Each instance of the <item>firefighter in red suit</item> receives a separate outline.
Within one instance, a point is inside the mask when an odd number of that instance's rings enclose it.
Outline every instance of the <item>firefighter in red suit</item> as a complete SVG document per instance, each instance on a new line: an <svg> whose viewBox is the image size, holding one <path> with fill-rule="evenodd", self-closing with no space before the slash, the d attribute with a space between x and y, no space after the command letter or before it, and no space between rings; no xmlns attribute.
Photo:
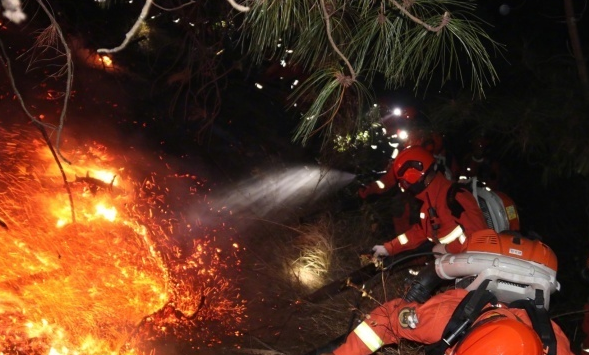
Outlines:
<svg viewBox="0 0 589 355"><path fill-rule="evenodd" d="M400 187L414 196L422 203L420 210L420 222L413 225L406 231L391 241L380 245L375 245L372 250L375 258L398 254L403 251L412 250L427 242L428 240L438 245L436 251L443 252L458 253L464 250L467 238L474 232L488 228L484 217L474 197L469 191L458 188L440 172L436 168L435 160L432 154L421 146L410 146L400 152L393 165L393 171ZM454 193L448 191L455 188Z"/></svg>
<svg viewBox="0 0 589 355"><path fill-rule="evenodd" d="M399 145L398 149L402 149L406 147L419 145L431 152L436 161L438 169L450 180L457 180L460 169L456 160L448 151L445 147L443 135L441 133L421 128L415 128L408 132L407 137L402 145ZM413 197L405 193L395 193L393 197L394 205L398 207L393 216L394 227L396 233L400 233L404 232L410 228L411 224L416 223L416 221L412 214L418 210ZM371 195L378 195L386 193L397 186L397 180L393 168L395 156L394 156L385 173L377 180L358 190L358 194L362 199L366 199Z"/></svg>
<svg viewBox="0 0 589 355"><path fill-rule="evenodd" d="M407 302L402 299L394 299L373 310L348 336L344 343L331 353L324 353L324 355L365 355L372 354L384 345L398 344L401 338L425 344L439 343L454 312L469 292L463 289L452 289L436 295L422 304L415 302ZM488 303L466 331L464 338L460 339L445 351L446 354L461 355L539 355L544 354L542 342L532 327L532 323L526 311L519 308L510 308L502 304L492 305ZM556 341L556 355L572 355L568 338L556 323L551 322Z"/></svg>
<svg viewBox="0 0 589 355"><path fill-rule="evenodd" d="M430 132L423 129L414 129L407 133L407 138L405 138L403 143L398 146L398 149L401 150L409 146L415 146L420 145L433 154L445 154L446 149L444 148L441 134L434 132ZM358 195L365 200L369 195L382 194L390 190L397 185L397 179L393 169L394 159L396 158L396 154L394 154L391 161L387 167L386 172L377 180L358 190Z"/></svg>
<svg viewBox="0 0 589 355"><path fill-rule="evenodd" d="M439 168L449 180L457 180L460 173L460 168L458 163L454 157L447 150L443 141L444 139L443 135L438 132L431 132L425 135L422 131L418 131L419 134L409 136L403 147L399 146L399 149L410 146L420 145L433 154ZM397 180L393 170L394 159L388 166L385 173L377 180L358 190L358 195L365 200L369 195L377 194L381 194L388 191L397 184Z"/></svg>

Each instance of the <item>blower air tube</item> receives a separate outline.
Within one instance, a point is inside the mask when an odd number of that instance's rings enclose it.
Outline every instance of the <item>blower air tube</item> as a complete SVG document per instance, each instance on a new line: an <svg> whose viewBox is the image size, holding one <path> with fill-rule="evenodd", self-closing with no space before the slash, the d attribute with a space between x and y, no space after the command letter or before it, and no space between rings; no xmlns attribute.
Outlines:
<svg viewBox="0 0 589 355"><path fill-rule="evenodd" d="M413 302L424 303L432 296L432 292L439 287L444 280L437 275L435 264L432 263L422 270L419 273L412 282L408 292L404 295L403 300L407 302Z"/></svg>

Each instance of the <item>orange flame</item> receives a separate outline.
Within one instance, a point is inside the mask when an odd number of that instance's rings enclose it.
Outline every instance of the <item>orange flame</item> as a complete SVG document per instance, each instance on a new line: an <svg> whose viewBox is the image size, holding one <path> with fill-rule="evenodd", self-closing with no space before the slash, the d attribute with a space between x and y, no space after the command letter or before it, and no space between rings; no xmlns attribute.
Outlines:
<svg viewBox="0 0 589 355"><path fill-rule="evenodd" d="M58 168L45 145L34 132L15 125L9 129L0 128L0 150L4 158L0 165L0 185L4 192L0 201L0 218L9 228L0 230L4 241L0 250L0 353L9 353L15 350L29 354L127 354L151 353L159 341L173 334L176 341L188 343L193 348L209 345L227 336L234 336L245 306L227 272L228 265L239 264L239 247L235 244L232 253L222 253L223 248L213 245L214 232L220 228L195 227L170 208L170 188L164 185L190 181L189 192L182 195L197 198L201 183L192 176L174 174L163 176L153 173L141 184L136 183L122 167L116 167L118 160L99 144L77 148L70 155L77 157L73 165L64 167L72 194L76 223L73 223L70 201ZM223 329L211 328L202 332L202 337L194 336L194 327L205 328L207 320L221 325Z"/></svg>

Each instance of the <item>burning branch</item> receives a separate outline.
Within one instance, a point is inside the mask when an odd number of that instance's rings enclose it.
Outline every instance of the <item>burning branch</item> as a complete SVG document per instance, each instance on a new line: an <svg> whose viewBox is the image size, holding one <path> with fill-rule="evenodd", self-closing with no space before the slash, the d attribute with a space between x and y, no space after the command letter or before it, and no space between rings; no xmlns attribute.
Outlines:
<svg viewBox="0 0 589 355"><path fill-rule="evenodd" d="M114 175L110 183L104 181L94 177L90 177L89 172L87 172L85 177L80 177L76 175L75 178L75 182L81 182L85 183L89 186L89 190L95 195L99 188L103 189L107 191L112 191L115 179L116 179L116 175Z"/></svg>

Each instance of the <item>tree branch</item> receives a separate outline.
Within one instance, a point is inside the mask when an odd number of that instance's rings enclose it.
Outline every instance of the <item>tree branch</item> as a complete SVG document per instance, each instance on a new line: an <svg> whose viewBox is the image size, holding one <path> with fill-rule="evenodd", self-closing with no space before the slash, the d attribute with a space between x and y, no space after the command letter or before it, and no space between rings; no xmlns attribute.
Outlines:
<svg viewBox="0 0 589 355"><path fill-rule="evenodd" d="M142 23L146 17L153 2L153 0L146 0L146 1L139 16L134 24L130 30L125 34L125 38L123 42L118 46L114 48L109 49L105 48L101 48L97 49L97 53L105 53L105 54L118 52L123 49L127 46L131 39L136 33Z"/></svg>
<svg viewBox="0 0 589 355"><path fill-rule="evenodd" d="M13 90L19 101L23 110L26 115L40 131L51 152L53 157L57 164L63 178L65 187L69 197L71 213L72 215L72 223L76 222L73 198L65 172L56 152L52 144L46 129L48 127L53 129L57 128L55 126L48 124L36 119L27 108L21 94L16 85L12 71L10 60L5 50L4 43L0 40L0 49L2 53L0 57L0 62L4 67L11 84Z"/></svg>
<svg viewBox="0 0 589 355"><path fill-rule="evenodd" d="M327 34L329 41L332 46L334 50L342 59L346 64L350 73L350 77L346 80L342 80L340 81L345 87L349 87L356 79L356 73L351 64L347 58L339 49L335 43L331 34L332 30L331 25L330 16L325 5L325 0L320 1L324 16L326 27Z"/></svg>
<svg viewBox="0 0 589 355"><path fill-rule="evenodd" d="M47 15L58 34L60 40L64 48L66 56L66 70L67 74L66 83L66 89L61 113L59 121L59 125L57 130L56 145L56 151L59 157L68 164L72 163L61 154L60 147L61 136L67 112L68 103L70 98L73 79L73 65L71 52L64 37L60 27L55 18L45 5L42 0L37 0L38 3Z"/></svg>
<svg viewBox="0 0 589 355"><path fill-rule="evenodd" d="M391 0L395 7L408 17L414 22L422 26L428 30L432 32L437 32L436 33L440 31L447 25L450 20L450 12L445 12L443 16L442 20L438 26L434 27L426 23L422 20L416 17L409 12L405 7L400 4L395 0Z"/></svg>
<svg viewBox="0 0 589 355"><path fill-rule="evenodd" d="M157 4L158 3L153 2L153 6L165 11L175 11L183 8L187 6L191 5L195 3L196 2L192 0L188 2L173 8L166 8L162 6Z"/></svg>

